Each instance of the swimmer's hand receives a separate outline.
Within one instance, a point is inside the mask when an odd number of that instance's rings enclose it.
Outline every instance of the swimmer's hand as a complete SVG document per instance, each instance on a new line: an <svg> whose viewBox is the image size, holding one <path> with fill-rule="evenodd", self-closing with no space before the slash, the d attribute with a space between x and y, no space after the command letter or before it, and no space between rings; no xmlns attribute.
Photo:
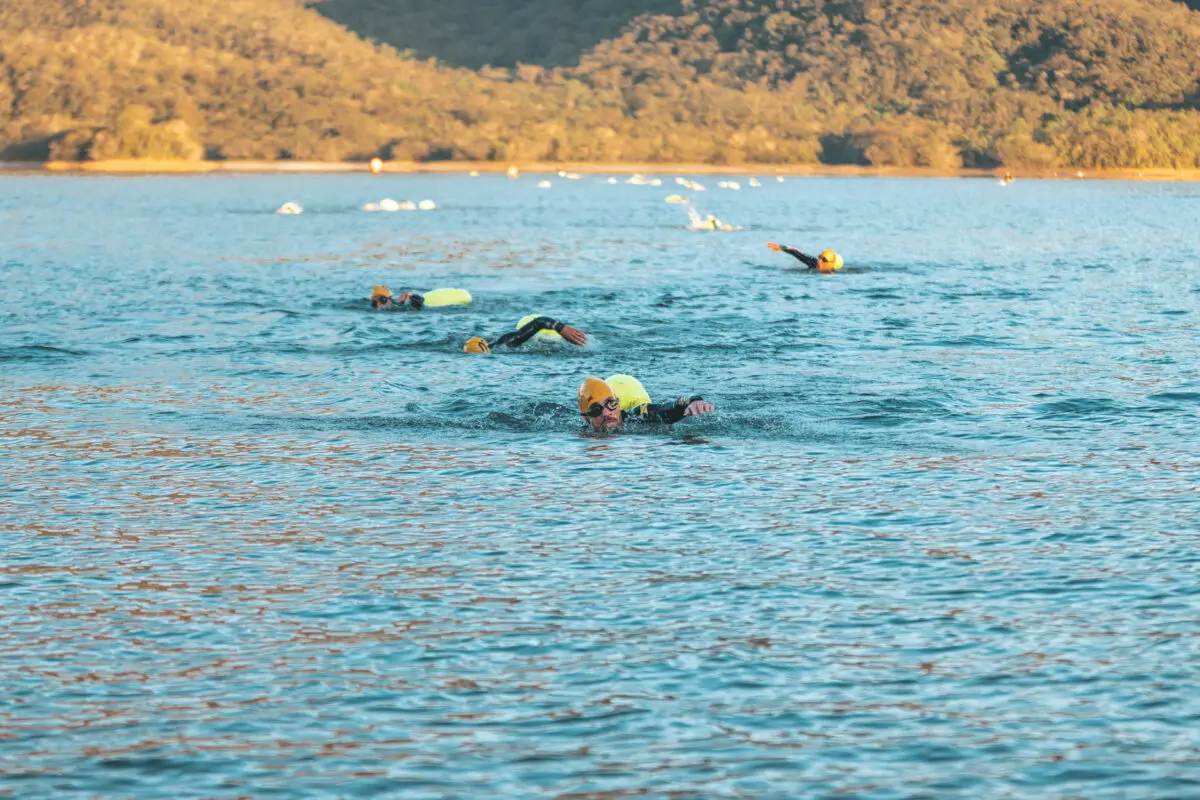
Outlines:
<svg viewBox="0 0 1200 800"><path fill-rule="evenodd" d="M770 250L778 252L778 251L782 250L782 246L776 243L768 242L767 246Z"/></svg>
<svg viewBox="0 0 1200 800"><path fill-rule="evenodd" d="M564 325L560 333L565 340L575 345L582 346L586 344L588 340L587 335L579 329L569 325Z"/></svg>
<svg viewBox="0 0 1200 800"><path fill-rule="evenodd" d="M688 402L687 398L681 398L681 404L687 403L684 415L685 417L696 416L714 412L715 408L713 404L704 400L696 400Z"/></svg>
<svg viewBox="0 0 1200 800"><path fill-rule="evenodd" d="M410 300L412 296L412 292L405 292L395 297L395 302L398 304L402 304L406 303Z"/></svg>

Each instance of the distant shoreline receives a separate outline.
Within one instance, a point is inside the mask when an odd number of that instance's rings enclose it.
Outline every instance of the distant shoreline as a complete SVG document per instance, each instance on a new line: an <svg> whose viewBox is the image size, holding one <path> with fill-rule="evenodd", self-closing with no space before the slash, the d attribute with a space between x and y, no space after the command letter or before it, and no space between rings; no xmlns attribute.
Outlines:
<svg viewBox="0 0 1200 800"><path fill-rule="evenodd" d="M1007 170L1017 178L1190 182L1200 180L1200 169L1137 168L977 169L944 170L914 167L877 167L853 165L809 165L753 164L724 165L676 163L518 163L521 173L538 174L555 174L561 171L591 174L728 175L769 177L844 176L968 178L1002 178ZM0 174L101 174L105 175L240 174L251 173L274 174L332 174L369 172L366 162L242 161L200 161L117 160L85 162L0 162ZM511 166L506 162L467 162L463 161L397 162L385 163L384 174L455 174L472 172L502 174Z"/></svg>

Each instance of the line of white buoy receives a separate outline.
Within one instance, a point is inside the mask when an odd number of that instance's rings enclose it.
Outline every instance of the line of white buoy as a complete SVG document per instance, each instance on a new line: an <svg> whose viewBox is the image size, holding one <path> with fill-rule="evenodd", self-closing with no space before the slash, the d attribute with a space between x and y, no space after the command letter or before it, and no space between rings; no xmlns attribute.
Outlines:
<svg viewBox="0 0 1200 800"><path fill-rule="evenodd" d="M438 207L435 201L426 199L416 202L410 200L398 201L391 198L385 198L378 202L369 202L362 206L363 211L371 212L428 211ZM706 217L693 218L689 228L701 230L741 230L724 224L711 215ZM623 182L629 185L659 187L663 180L640 173L635 173ZM694 192L705 192L707 187L697 181L682 177L675 177L674 183ZM298 203L289 201L276 210L277 215L298 215L304 213L304 208ZM739 191L743 186L736 180L722 180L717 184L720 189ZM673 193L666 198L666 202L676 204L688 204L689 198ZM577 173L558 170L558 177L567 180L580 180L581 176ZM369 166L371 172L375 174L382 172L383 164L380 159L373 159ZM508 178L515 179L520 177L520 169L514 165L507 169ZM535 185L540 189L553 189L553 182L545 178ZM762 184L757 177L749 177L747 183L752 188L761 188ZM607 177L603 182L613 186L620 182L617 177ZM480 175L479 170L470 170L469 175L474 178ZM784 182L784 176L775 176L779 184ZM699 213L690 207L688 213Z"/></svg>

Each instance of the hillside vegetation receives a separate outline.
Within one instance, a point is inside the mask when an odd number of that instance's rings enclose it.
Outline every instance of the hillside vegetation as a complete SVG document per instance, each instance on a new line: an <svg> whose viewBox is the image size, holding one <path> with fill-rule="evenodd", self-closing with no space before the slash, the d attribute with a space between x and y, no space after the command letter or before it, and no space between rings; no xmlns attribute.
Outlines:
<svg viewBox="0 0 1200 800"><path fill-rule="evenodd" d="M306 5L296 0L7 0L0 7L0 157L108 158L112 157L364 159L376 154L398 159L661 161L732 163L860 163L901 166L1061 166L1200 167L1200 14L1173 0L611 0L325 0Z"/></svg>
<svg viewBox="0 0 1200 800"><path fill-rule="evenodd" d="M457 146L470 147L472 157L488 157L490 148L551 112L539 112L536 92L518 83L489 81L471 73L402 57L390 49L376 47L290 0L7 0L0 7L0 150L5 157L104 158L286 158L332 160L369 157L378 153L397 158L449 157ZM516 104L523 110L501 126L475 123L490 110Z"/></svg>
<svg viewBox="0 0 1200 800"><path fill-rule="evenodd" d="M699 84L767 90L797 114L812 119L826 158L882 164L952 166L965 159L968 164L1194 166L1200 149L1200 15L1170 0L859 0L852 2L777 0L771 4L741 0L685 1L683 14L639 16L622 35L584 55L576 73L623 88L633 104L658 109L684 103Z"/></svg>
<svg viewBox="0 0 1200 800"><path fill-rule="evenodd" d="M308 0L316 10L363 36L447 64L475 69L485 66L514 67L520 63L548 67L576 65L581 54L605 40L616 37L635 17L647 13L678 13L681 0L500 0L491 3L478 0L444 0L434 3L427 0Z"/></svg>

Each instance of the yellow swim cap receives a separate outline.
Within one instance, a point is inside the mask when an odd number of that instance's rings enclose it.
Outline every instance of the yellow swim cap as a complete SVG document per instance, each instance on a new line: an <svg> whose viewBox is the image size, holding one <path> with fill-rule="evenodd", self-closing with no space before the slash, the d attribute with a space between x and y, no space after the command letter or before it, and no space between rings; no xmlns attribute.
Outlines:
<svg viewBox="0 0 1200 800"><path fill-rule="evenodd" d="M481 353L486 354L491 352L490 345L481 337L476 336L469 339L464 345L463 352L468 353Z"/></svg>
<svg viewBox="0 0 1200 800"><path fill-rule="evenodd" d="M589 377L581 385L578 392L578 402L580 413L586 413L595 403L601 403L610 398L616 396L609 384L599 378Z"/></svg>
<svg viewBox="0 0 1200 800"><path fill-rule="evenodd" d="M651 398L641 383L633 376L622 374L618 374L607 377L606 382L619 400L621 409L627 411L651 402Z"/></svg>
<svg viewBox="0 0 1200 800"><path fill-rule="evenodd" d="M821 271L836 271L841 270L844 266L844 259L836 252L828 249L821 252L819 259L818 269L821 269L822 265L826 266L829 269Z"/></svg>
<svg viewBox="0 0 1200 800"><path fill-rule="evenodd" d="M561 335L557 332L553 330L542 330L537 333L535 338L546 339L562 339ZM541 315L537 314L531 314L524 317L517 323L516 328L518 330L526 324Z"/></svg>
<svg viewBox="0 0 1200 800"><path fill-rule="evenodd" d="M373 287L372 294L372 299L379 297L392 297L392 293L385 285L377 285Z"/></svg>

